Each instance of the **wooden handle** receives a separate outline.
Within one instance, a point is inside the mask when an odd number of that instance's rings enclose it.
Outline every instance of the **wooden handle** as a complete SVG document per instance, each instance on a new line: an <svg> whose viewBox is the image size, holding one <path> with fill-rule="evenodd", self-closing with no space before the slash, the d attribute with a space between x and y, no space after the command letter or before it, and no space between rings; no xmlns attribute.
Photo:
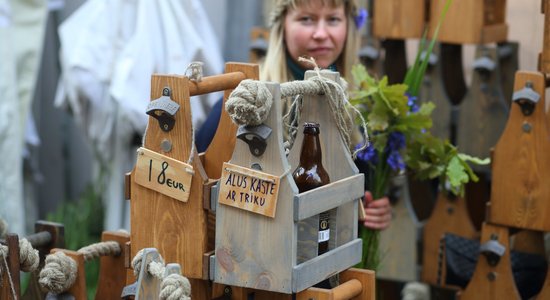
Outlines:
<svg viewBox="0 0 550 300"><path fill-rule="evenodd" d="M333 299L336 300L343 300L352 299L352 298L361 294L363 288L361 282L357 279L352 279L332 289L333 295Z"/></svg>
<svg viewBox="0 0 550 300"><path fill-rule="evenodd" d="M200 95L218 91L221 91L235 88L240 82L246 78L246 75L242 72L232 72L224 74L206 77L203 78L201 82L189 81L189 88L190 96Z"/></svg>

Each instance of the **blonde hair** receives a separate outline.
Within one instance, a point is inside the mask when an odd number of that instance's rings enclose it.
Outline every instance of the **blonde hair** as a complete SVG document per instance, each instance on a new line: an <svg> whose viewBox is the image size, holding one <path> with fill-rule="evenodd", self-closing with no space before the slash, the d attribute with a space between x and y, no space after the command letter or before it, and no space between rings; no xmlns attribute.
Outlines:
<svg viewBox="0 0 550 300"><path fill-rule="evenodd" d="M338 70L343 77L347 79L351 79L351 69L352 65L358 62L358 57L359 37L354 18L357 14L357 6L355 0L277 0L272 14L270 20L271 26L268 50L261 68L261 72L260 76L262 80L280 82L286 82L293 79L287 67L287 53L284 38L284 21L289 8L294 9L300 6L309 4L313 1L322 1L323 5L334 7L344 5L345 12L347 17L347 32L346 41L342 52L335 63Z"/></svg>

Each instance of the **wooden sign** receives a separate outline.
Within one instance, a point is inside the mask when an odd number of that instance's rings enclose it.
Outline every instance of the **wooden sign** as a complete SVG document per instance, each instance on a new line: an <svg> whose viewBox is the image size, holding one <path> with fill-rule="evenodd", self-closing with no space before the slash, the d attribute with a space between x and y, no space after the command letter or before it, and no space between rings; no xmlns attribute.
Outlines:
<svg viewBox="0 0 550 300"><path fill-rule="evenodd" d="M219 193L218 202L227 205L274 218L275 214L278 195L280 178L276 176L250 169L228 163L224 163L221 178L219 182Z"/></svg>
<svg viewBox="0 0 550 300"><path fill-rule="evenodd" d="M135 176L135 182L138 184L183 202L187 202L189 197L192 177L194 173L192 166L182 162L142 147L138 151Z"/></svg>

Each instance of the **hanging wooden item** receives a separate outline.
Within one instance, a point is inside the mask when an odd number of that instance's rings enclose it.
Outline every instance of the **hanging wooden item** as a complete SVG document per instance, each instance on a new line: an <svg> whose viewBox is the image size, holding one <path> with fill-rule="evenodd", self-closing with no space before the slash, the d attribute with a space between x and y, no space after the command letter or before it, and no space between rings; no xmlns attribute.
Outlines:
<svg viewBox="0 0 550 300"><path fill-rule="evenodd" d="M541 73L521 71L516 74L513 101L510 112L510 116L503 133L495 147L492 164L493 180L491 192L491 208L489 216L490 222L501 225L526 229L545 231L550 231L550 207L547 203L548 195L550 195L550 186L543 182L550 177L550 169L545 166L550 165L550 142L548 138L549 134L545 109L545 76Z"/></svg>
<svg viewBox="0 0 550 300"><path fill-rule="evenodd" d="M496 42L501 42L507 40L508 26L506 23L506 0L492 0L488 1L470 0L462 0L458 1L453 1L442 23L437 39L442 42L461 44L482 44ZM439 20L441 12L446 4L446 1L434 0L430 0L430 34L432 34Z"/></svg>
<svg viewBox="0 0 550 300"><path fill-rule="evenodd" d="M378 38L391 39L421 38L425 27L425 0L374 0L373 25L373 35Z"/></svg>

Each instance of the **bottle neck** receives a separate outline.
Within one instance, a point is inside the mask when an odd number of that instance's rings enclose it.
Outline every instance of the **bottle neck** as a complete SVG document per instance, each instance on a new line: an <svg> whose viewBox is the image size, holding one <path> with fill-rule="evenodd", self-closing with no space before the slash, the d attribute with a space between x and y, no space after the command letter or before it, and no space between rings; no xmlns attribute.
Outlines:
<svg viewBox="0 0 550 300"><path fill-rule="evenodd" d="M316 132L310 132L304 131L304 137L301 150L300 161L300 166L307 167L315 165L322 165L322 153L320 144L318 131Z"/></svg>

